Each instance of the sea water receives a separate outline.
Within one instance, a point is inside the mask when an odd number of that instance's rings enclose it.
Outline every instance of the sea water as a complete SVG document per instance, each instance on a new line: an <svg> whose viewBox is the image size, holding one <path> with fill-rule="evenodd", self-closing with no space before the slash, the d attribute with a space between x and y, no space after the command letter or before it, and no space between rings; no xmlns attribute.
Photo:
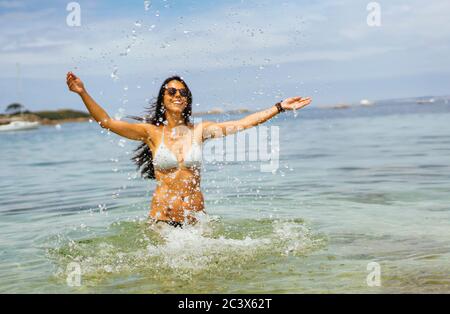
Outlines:
<svg viewBox="0 0 450 314"><path fill-rule="evenodd" d="M67 123L59 128L44 126L32 131L0 134L0 293L89 293L296 293L359 292L363 293L450 292L450 105L438 102L433 104L393 103L339 110L310 108L299 111L296 117L288 112L271 121L268 126L280 127L279 168L273 172L260 172L260 161L204 162L202 182L208 216L202 218L199 224L182 229L172 227L157 231L150 229L146 219L155 182L141 179L130 159L138 143L122 139L101 129L96 123ZM373 286L369 281L372 262L377 263L379 282ZM74 268L79 276L79 282L69 280ZM240 117L231 115L204 119L235 119Z"/></svg>

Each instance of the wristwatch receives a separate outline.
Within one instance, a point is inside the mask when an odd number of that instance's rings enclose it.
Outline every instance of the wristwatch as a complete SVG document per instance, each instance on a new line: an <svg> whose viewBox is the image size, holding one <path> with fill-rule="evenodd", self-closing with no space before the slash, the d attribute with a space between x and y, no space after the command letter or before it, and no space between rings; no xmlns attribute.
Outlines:
<svg viewBox="0 0 450 314"><path fill-rule="evenodd" d="M279 102L275 104L276 107L278 111L278 113L284 112L286 110L282 107L281 102Z"/></svg>

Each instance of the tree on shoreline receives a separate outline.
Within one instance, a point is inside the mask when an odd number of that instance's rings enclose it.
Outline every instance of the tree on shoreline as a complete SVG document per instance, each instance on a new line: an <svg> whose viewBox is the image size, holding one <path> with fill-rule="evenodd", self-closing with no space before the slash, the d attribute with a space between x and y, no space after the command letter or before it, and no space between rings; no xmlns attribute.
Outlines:
<svg viewBox="0 0 450 314"><path fill-rule="evenodd" d="M22 104L17 103L13 103L9 105L6 108L5 112L9 114L15 114L24 112L25 108Z"/></svg>

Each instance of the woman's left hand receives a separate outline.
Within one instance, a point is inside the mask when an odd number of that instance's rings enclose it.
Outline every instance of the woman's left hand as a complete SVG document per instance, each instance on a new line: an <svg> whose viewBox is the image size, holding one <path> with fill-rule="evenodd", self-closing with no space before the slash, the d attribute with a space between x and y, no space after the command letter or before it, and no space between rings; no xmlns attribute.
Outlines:
<svg viewBox="0 0 450 314"><path fill-rule="evenodd" d="M307 97L303 98L298 96L299 97L294 97L288 98L282 101L281 104L282 108L286 110L296 110L301 109L306 106L310 104L312 100L311 97Z"/></svg>

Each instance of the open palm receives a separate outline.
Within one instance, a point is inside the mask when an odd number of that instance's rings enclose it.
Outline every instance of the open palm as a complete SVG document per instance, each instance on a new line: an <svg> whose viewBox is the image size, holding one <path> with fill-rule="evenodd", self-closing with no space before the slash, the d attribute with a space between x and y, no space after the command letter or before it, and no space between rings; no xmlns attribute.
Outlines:
<svg viewBox="0 0 450 314"><path fill-rule="evenodd" d="M304 97L296 96L298 97L293 97L285 99L281 103L282 108L286 110L297 110L302 108L310 104L312 100L311 97L307 97L303 98Z"/></svg>

